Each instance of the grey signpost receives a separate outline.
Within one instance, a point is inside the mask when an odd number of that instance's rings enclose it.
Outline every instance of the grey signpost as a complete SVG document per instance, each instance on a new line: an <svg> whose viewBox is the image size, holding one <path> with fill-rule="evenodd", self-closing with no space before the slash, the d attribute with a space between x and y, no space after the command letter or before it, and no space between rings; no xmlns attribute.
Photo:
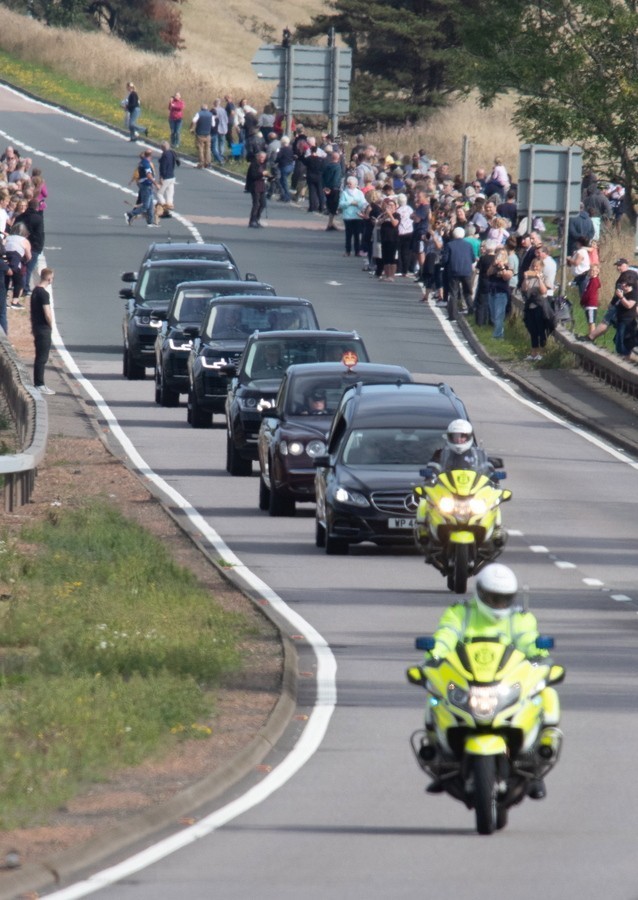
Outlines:
<svg viewBox="0 0 638 900"><path fill-rule="evenodd" d="M349 100L352 60L352 50L335 46L334 41L331 47L319 47L304 45L263 45L252 60L252 65L260 79L277 81L276 86L271 96L273 103L285 113L288 130L293 114L322 114L329 117L333 135L338 131L339 116L349 112Z"/></svg>
<svg viewBox="0 0 638 900"><path fill-rule="evenodd" d="M562 294L565 290L567 278L565 262L567 255L568 229L570 216L579 213L581 197L582 167L582 148L574 146L528 144L520 147L519 164L518 209L526 211L528 222L528 231L532 231L533 215L562 215L564 223L561 254L563 264L560 288Z"/></svg>

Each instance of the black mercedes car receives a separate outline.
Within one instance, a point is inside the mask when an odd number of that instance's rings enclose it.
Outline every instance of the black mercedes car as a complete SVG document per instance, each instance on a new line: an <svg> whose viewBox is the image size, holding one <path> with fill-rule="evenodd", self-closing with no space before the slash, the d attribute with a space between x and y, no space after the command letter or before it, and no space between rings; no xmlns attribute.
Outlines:
<svg viewBox="0 0 638 900"><path fill-rule="evenodd" d="M333 415L345 390L356 384L405 383L412 381L412 377L405 367L372 363L357 363L349 368L342 363L316 363L289 366L273 407L264 409L258 439L258 449L260 469L259 507L273 516L294 515L296 502L315 501L315 476L314 459L326 453L325 440L331 425Z"/></svg>
<svg viewBox="0 0 638 900"><path fill-rule="evenodd" d="M237 265L230 250L226 244L220 242L198 241L178 241L164 240L150 243L140 263L140 270L147 261L159 259L205 259L213 261L230 261L233 265ZM122 274L122 280L132 283L138 279L138 272L127 272Z"/></svg>
<svg viewBox="0 0 638 900"><path fill-rule="evenodd" d="M239 366L229 365L223 369L231 378L226 401L227 447L226 469L230 474L243 476L250 475L253 461L258 458L257 438L261 423L261 410L273 404L285 372L290 365L305 363L332 362L343 360L346 365L357 361L368 362L369 358L363 341L357 332L344 332L333 330L308 331L294 330L253 334L248 341Z"/></svg>
<svg viewBox="0 0 638 900"><path fill-rule="evenodd" d="M241 297L234 293L230 296L220 297L209 305L200 333L194 340L188 359L188 422L195 428L210 427L214 413L223 413L228 389L228 378L225 368L228 364L238 366L249 336L253 333L291 328L318 329L318 322L311 302L302 298L276 297L272 288L270 294L245 291L246 296Z"/></svg>
<svg viewBox="0 0 638 900"><path fill-rule="evenodd" d="M412 545L416 503L412 488L419 480L419 472L432 457L435 450L443 446L444 434L451 419L468 417L464 405L448 384L358 385L346 391L335 414L327 442L327 453L315 459L316 527L316 544L330 554L346 554L350 544L369 541L379 545L400 544Z"/></svg>
<svg viewBox="0 0 638 900"><path fill-rule="evenodd" d="M144 379L146 367L155 365L155 339L161 326L160 313L165 315L177 285L184 282L218 279L240 281L238 268L229 261L214 261L199 259L185 259L169 260L162 259L145 262L133 287L120 289L120 297L125 300L125 311L123 321L123 375L130 380Z"/></svg>
<svg viewBox="0 0 638 900"><path fill-rule="evenodd" d="M166 315L159 316L163 321L155 341L155 401L162 406L175 406L179 404L179 394L189 392L189 357L194 342L199 343L198 335L211 300L229 294L234 296L275 294L274 288L266 283L254 281L244 282L225 280L186 282L177 286ZM226 380L224 376L222 410L226 391Z"/></svg>

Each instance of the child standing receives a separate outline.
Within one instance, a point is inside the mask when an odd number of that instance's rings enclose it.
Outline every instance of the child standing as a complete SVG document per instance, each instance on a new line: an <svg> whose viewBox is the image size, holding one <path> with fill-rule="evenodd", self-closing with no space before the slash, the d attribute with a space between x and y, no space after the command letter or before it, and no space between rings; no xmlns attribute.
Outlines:
<svg viewBox="0 0 638 900"><path fill-rule="evenodd" d="M586 316L588 325L588 337L592 337L595 327L601 284L599 276L599 265L592 264L590 270L590 276L582 293L580 301Z"/></svg>

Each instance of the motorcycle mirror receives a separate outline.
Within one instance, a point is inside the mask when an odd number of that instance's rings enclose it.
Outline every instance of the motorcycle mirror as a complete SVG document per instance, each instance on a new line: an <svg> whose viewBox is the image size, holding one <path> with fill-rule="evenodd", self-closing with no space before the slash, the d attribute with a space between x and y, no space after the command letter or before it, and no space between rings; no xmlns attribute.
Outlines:
<svg viewBox="0 0 638 900"><path fill-rule="evenodd" d="M423 651L430 651L434 649L436 641L433 636L421 636L416 638L415 643L415 649Z"/></svg>
<svg viewBox="0 0 638 900"><path fill-rule="evenodd" d="M424 682L425 679L422 670L418 667L409 667L406 672L407 678L409 683L421 686Z"/></svg>
<svg viewBox="0 0 638 900"><path fill-rule="evenodd" d="M564 679L566 674L565 669L561 666L557 665L553 665L550 669L550 671L547 683L551 685L561 683Z"/></svg>
<svg viewBox="0 0 638 900"><path fill-rule="evenodd" d="M422 487L420 486L415 486L413 489L414 494L418 496L418 497L422 497L424 495L424 491Z"/></svg>
<svg viewBox="0 0 638 900"><path fill-rule="evenodd" d="M505 502L511 499L513 493L509 490L503 490L503 492L501 496L501 502Z"/></svg>
<svg viewBox="0 0 638 900"><path fill-rule="evenodd" d="M553 637L549 636L543 636L539 635L536 639L535 644L537 648L541 650L552 650L554 646L554 641Z"/></svg>
<svg viewBox="0 0 638 900"><path fill-rule="evenodd" d="M504 464L503 459L500 457L491 456L487 458L489 462L495 469L502 469Z"/></svg>

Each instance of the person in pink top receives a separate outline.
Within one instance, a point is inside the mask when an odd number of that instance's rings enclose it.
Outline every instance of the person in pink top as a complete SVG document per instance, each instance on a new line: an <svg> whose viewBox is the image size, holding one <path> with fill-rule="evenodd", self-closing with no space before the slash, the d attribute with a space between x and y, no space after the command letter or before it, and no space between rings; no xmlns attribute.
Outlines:
<svg viewBox="0 0 638 900"><path fill-rule="evenodd" d="M180 146L181 132L185 104L181 97L180 92L176 92L171 98L168 105L170 134L170 142L172 149L176 149Z"/></svg>
<svg viewBox="0 0 638 900"><path fill-rule="evenodd" d="M583 291L580 302L586 315L588 326L588 337L591 338L594 332L599 301L599 295L601 287L601 282L599 276L599 265L591 265L588 279Z"/></svg>

